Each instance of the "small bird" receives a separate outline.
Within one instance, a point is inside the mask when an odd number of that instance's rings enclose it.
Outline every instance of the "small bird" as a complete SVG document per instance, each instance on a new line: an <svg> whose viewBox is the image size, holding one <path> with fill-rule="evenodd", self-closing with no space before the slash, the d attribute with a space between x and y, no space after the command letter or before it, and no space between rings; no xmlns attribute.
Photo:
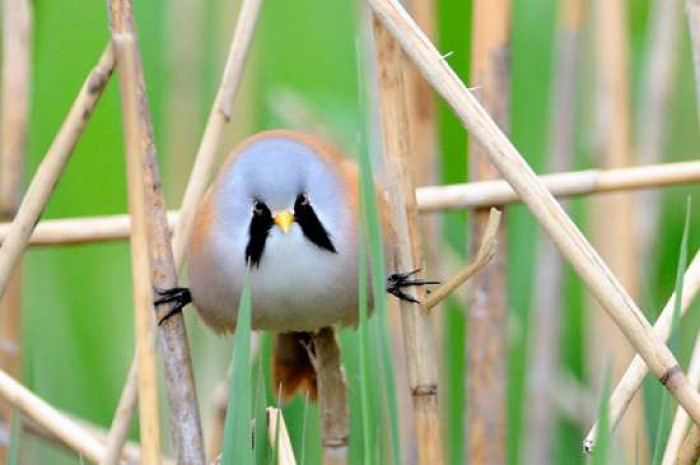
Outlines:
<svg viewBox="0 0 700 465"><path fill-rule="evenodd" d="M217 332L229 332L235 329L239 301L247 271L252 301L252 328L277 332L274 361L274 386L281 386L286 399L299 389L307 389L313 397L316 391L315 374L304 345L310 341L311 332L327 326L358 324L358 170L356 164L341 155L335 147L310 135L288 130L274 130L258 134L246 140L228 156L217 178L199 207L189 248L189 273L191 298L204 322ZM406 286L434 283L410 278L413 273L396 273L389 277L387 290L401 298L413 300L400 290ZM162 301L182 299L182 288L161 293Z"/></svg>

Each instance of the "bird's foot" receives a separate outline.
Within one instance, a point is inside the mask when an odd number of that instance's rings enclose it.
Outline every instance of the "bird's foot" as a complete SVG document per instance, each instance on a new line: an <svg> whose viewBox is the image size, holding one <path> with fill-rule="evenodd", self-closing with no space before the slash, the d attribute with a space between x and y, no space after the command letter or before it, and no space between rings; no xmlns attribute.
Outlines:
<svg viewBox="0 0 700 465"><path fill-rule="evenodd" d="M421 269L419 268L411 271L400 273L394 273L388 276L386 286L387 292L395 296L401 300L403 300L414 303L420 303L418 300L402 291L402 288L410 286L418 286L440 284L439 281L419 279L412 279L411 277L418 273Z"/></svg>
<svg viewBox="0 0 700 465"><path fill-rule="evenodd" d="M164 290L160 289L155 289L155 293L160 297L154 301L154 305L156 306L163 304L173 304L171 308L163 315L158 319L158 325L160 325L170 317L177 313L181 313L183 308L187 305L192 302L192 298L189 288L176 287Z"/></svg>

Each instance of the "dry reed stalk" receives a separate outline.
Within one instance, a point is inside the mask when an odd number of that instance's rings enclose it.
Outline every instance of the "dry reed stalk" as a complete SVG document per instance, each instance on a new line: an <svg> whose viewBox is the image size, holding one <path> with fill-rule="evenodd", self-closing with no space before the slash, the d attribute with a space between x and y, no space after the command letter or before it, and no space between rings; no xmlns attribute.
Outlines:
<svg viewBox="0 0 700 465"><path fill-rule="evenodd" d="M467 308L466 381L466 418L465 439L467 462L477 465L493 465L506 463L506 425L508 321L506 252L494 257L493 263L470 282L470 298ZM506 0L476 0L473 5L470 85L479 89L477 97L494 122L507 134L509 130L510 94L510 2ZM486 180L498 178L498 172L488 160L483 147L472 137L469 142L469 180ZM486 229L489 216L489 209L476 209L469 217L469 248L474 254ZM500 228L498 240L502 247L507 247L505 228Z"/></svg>
<svg viewBox="0 0 700 465"><path fill-rule="evenodd" d="M459 79L453 71L396 0L367 0L371 7L393 36L399 41L405 52L419 67L432 86L443 96L468 130L486 147L491 160L519 195L592 293L601 302L624 332L626 336L649 365L656 376L696 422L700 422L700 395L690 387L673 354L654 334L650 325L639 309L582 234L537 177L532 169Z"/></svg>
<svg viewBox="0 0 700 465"><path fill-rule="evenodd" d="M613 390L608 407L610 416L609 425L612 430L616 427L635 393L636 393L649 369L646 362L637 354L629 365L623 376ZM697 252L689 265L683 277L683 291L680 306L681 315L685 314L693 300L700 290L700 252ZM670 336L676 296L674 292L665 305L654 325L653 331L659 340L666 341ZM593 449L597 432L597 422L585 438L583 445L585 451L589 452Z"/></svg>
<svg viewBox="0 0 700 465"><path fill-rule="evenodd" d="M682 408L677 408L669 435L667 439L664 454L660 465L674 465L677 459L690 422L688 415ZM691 384L696 390L700 388L700 336L697 337L688 369L688 379ZM690 463L695 464L700 457L697 457Z"/></svg>
<svg viewBox="0 0 700 465"><path fill-rule="evenodd" d="M54 445L65 449L72 452L73 450L42 426L28 418L23 418L23 432L31 434L50 442ZM142 463L142 454L140 444L133 442L125 442L122 453L120 458L122 462L117 461L116 463L137 464ZM108 441L107 436L107 431L83 420L76 419L66 415L70 419L74 421L87 432L91 434L95 439L104 445ZM163 458L162 465L175 465L174 460L167 458Z"/></svg>
<svg viewBox="0 0 700 465"><path fill-rule="evenodd" d="M347 463L348 441L350 430L350 422L346 397L346 387L344 371L342 367L340 348L333 328L325 327L312 335L312 340L307 349L317 377L319 408L321 417L321 423L323 454L323 465L340 465Z"/></svg>
<svg viewBox="0 0 700 465"><path fill-rule="evenodd" d="M381 126L386 175L388 181L389 206L388 211L396 243L393 252L394 268L399 271L413 270L422 266L421 247L418 225L418 214L409 162L411 151L406 108L401 48L378 19L373 16L373 26L376 54ZM408 377L412 395L417 438L418 462L422 464L442 464L443 457L438 409L438 391L437 358L431 313L421 310L420 305L402 300L400 303L404 346L408 368ZM420 301L423 297L423 289L415 288L410 292Z"/></svg>
<svg viewBox="0 0 700 465"><path fill-rule="evenodd" d="M629 78L627 57L628 47L625 27L627 23L626 0L596 0L593 4L595 32L596 83L594 96L597 116L596 126L599 146L595 148L599 156L599 164L606 168L620 168L632 164ZM624 194L616 194L597 199L590 204L589 211L593 225L592 232L592 241L612 271L633 299L638 298L640 261L639 256L640 248L636 206L634 197ZM589 359L589 368L594 377L594 385L601 386L608 364L614 378L621 375L634 352L622 335L620 329L610 323L609 318L598 302L592 300L590 304L589 321L589 339L592 355ZM620 448L625 458L630 459L639 451L639 461L646 462L647 441L644 414L640 396L632 400L627 419L621 425Z"/></svg>
<svg viewBox="0 0 700 465"><path fill-rule="evenodd" d="M211 112L183 201L182 208L189 212L189 219L177 220L178 227L184 232L180 234L175 231L172 253L174 257L173 277L181 267L184 260L188 236L191 229L196 209L203 195L216 159L216 152L221 131L231 114L232 100L236 93L245 58L250 45L250 41L258 16L261 0L244 0L239 13L239 17L233 37L221 84ZM190 452L199 454L199 449L203 450L199 412L192 416L195 411L190 409L189 421L196 421L196 428L188 428L188 433L197 437L190 436L194 447ZM122 397L125 406L135 405L135 400L126 394L137 395L134 386L135 380L128 379L123 389ZM161 237L170 233L174 219L164 219L159 211L158 230ZM177 333L180 326L184 336L184 322L179 314L174 319ZM128 422L133 413L134 408L124 411L124 422ZM188 396L187 392L188 388L183 388L179 395L180 399ZM189 367L189 349L183 356ZM163 247L162 251L169 255L169 247ZM152 142L152 131L149 124L149 134ZM178 365L174 362L170 365L174 368ZM191 368L189 368L189 379L191 380ZM176 424L171 415L171 424ZM197 402L191 398L188 402ZM155 156L151 159L155 162ZM136 363L134 359L132 366Z"/></svg>
<svg viewBox="0 0 700 465"><path fill-rule="evenodd" d="M29 0L5 0L2 5L3 31L2 56L2 100L0 129L2 158L0 162L0 217L13 217L21 200L23 178L26 155L27 129L30 97L32 32L32 8Z"/></svg>
<svg viewBox="0 0 700 465"><path fill-rule="evenodd" d="M675 463L678 465L695 465L700 457L700 429L697 428L697 425L694 425L686 437L678 453L678 457Z"/></svg>
<svg viewBox="0 0 700 465"><path fill-rule="evenodd" d="M523 456L523 463L553 463L556 416L555 399L552 395L553 386L559 367L560 325L562 308L563 262L552 241L545 237L539 236L538 243L534 298L531 315L529 374L527 383L526 422ZM559 172L567 170L572 166L575 152L574 139L576 124L577 93L583 7L581 0L565 0L559 4L559 22L555 47L554 92L550 115L550 127L547 172Z"/></svg>
<svg viewBox="0 0 700 465"><path fill-rule="evenodd" d="M268 437L273 450L278 448L277 455L277 465L296 465L296 462L284 418L280 409L272 407L267 407L266 412Z"/></svg>
<svg viewBox="0 0 700 465"><path fill-rule="evenodd" d="M553 195L562 198L591 194L600 194L623 190L632 190L688 184L700 180L700 162L680 162L609 170L591 170L568 172L545 175L538 177ZM29 246L46 246L82 244L123 240L130 236L130 221L127 214L44 220L37 224L29 240ZM417 207L422 214L451 210L482 208L518 202L519 198L506 181L484 181L480 182L416 188ZM0 244L7 238L11 227L11 223L0 223ZM168 211L167 219L171 232L179 217L179 211Z"/></svg>
<svg viewBox="0 0 700 465"><path fill-rule="evenodd" d="M138 357L132 363L127 376L126 387L122 392L118 405L112 420L112 423L105 439L106 448L105 453L99 465L117 465L122 454L122 449L126 441L132 416L137 404L138 388L138 372L137 363Z"/></svg>
<svg viewBox="0 0 700 465"><path fill-rule="evenodd" d="M651 22L650 31L650 38L647 48L642 77L642 91L637 120L638 126L635 144L639 162L644 164L659 163L666 138L668 123L667 115L673 88L676 71L678 44L680 38L681 0L654 0L649 17ZM637 207L639 214L640 232L640 249L644 261L648 262L655 245L659 215L659 197L657 193L641 193L637 199Z"/></svg>
<svg viewBox="0 0 700 465"><path fill-rule="evenodd" d="M552 195L563 198L592 194L597 194L692 183L700 181L700 161L683 162L603 170L597 169L547 174L537 177ZM508 183L500 180L418 188L416 192L418 205L421 212L432 212L470 208L477 208L508 204L522 200Z"/></svg>
<svg viewBox="0 0 700 465"><path fill-rule="evenodd" d="M150 327L153 323L148 242L146 226L146 211L144 190L142 141L144 137L139 111L138 79L136 65L136 44L134 36L122 31L113 35L113 42L117 58L120 89L122 97L122 115L126 153L128 200L132 227L130 241L133 297L135 314L135 335L138 364L138 392L141 441L144 453L144 464L159 464L161 454L158 393L154 341L149 337Z"/></svg>
<svg viewBox="0 0 700 465"><path fill-rule="evenodd" d="M167 290L177 287L177 273L172 254L151 122L132 12L131 2L127 0L108 0L108 10L113 39L119 55L120 83L124 112L131 110L133 114L125 114L125 140L139 144L140 166L142 173L141 188L145 203L144 213L146 220L145 228L147 237L152 287L158 290ZM169 399L170 431L178 462L185 464L204 464L204 452L199 414L187 340L183 317L177 312L163 322L163 316L172 313L175 303L169 302L156 306L155 321L162 321L159 328L165 383ZM122 74L127 66L132 68L135 77L132 90L126 73ZM131 91L138 97L138 103L132 107L128 98Z"/></svg>
<svg viewBox="0 0 700 465"><path fill-rule="evenodd" d="M178 270L183 263L186 248L193 226L193 220L200 202L208 186L215 164L220 142L224 127L233 115L233 100L237 93L250 43L256 26L262 0L246 0L242 3L220 86L211 109L207 123L197 154L195 162L185 192L181 207L180 219L173 235L173 247Z"/></svg>
<svg viewBox="0 0 700 465"><path fill-rule="evenodd" d="M59 440L78 453L87 460L94 463L98 463L105 452L104 446L87 431L71 419L41 399L4 372L0 370L0 397L17 409L25 416L40 425Z"/></svg>
<svg viewBox="0 0 700 465"><path fill-rule="evenodd" d="M89 74L60 129L30 184L14 219L0 248L0 297L4 294L9 278L27 245L33 229L45 207L52 192L104 88L108 81L114 66L114 55L109 45L97 64Z"/></svg>
<svg viewBox="0 0 700 465"><path fill-rule="evenodd" d="M539 178L552 195L563 198L581 195L606 193L615 191L645 189L694 183L700 180L700 161L671 163L609 170L585 170L544 175ZM42 246L114 241L128 238L130 233L130 221L127 214L44 220L37 224L29 240L29 246ZM519 198L506 181L484 181L480 182L416 188L417 207L421 213L431 213L443 211L490 207L518 202ZM169 211L166 216L171 232L179 217L179 211ZM0 223L0 244L8 237L11 223Z"/></svg>
<svg viewBox="0 0 700 465"><path fill-rule="evenodd" d="M420 303L422 310L427 311L433 308L446 298L460 286L465 282L485 268L490 262L496 254L496 246L498 231L498 227L500 223L501 212L494 208L492 208L489 213L488 221L478 249L472 262L461 270L454 276L434 290Z"/></svg>
<svg viewBox="0 0 700 465"><path fill-rule="evenodd" d="M4 0L3 5L3 58L1 71L2 75L2 100L0 112L0 133L2 134L0 152L0 220L12 220L20 204L26 161L26 147L30 93L32 45L32 10L29 0ZM0 367L17 380L21 378L21 265L17 264L4 295L0 299ZM12 409L5 405L0 405L0 420L9 426L12 420ZM6 463L8 449L3 446L0 450L0 463Z"/></svg>

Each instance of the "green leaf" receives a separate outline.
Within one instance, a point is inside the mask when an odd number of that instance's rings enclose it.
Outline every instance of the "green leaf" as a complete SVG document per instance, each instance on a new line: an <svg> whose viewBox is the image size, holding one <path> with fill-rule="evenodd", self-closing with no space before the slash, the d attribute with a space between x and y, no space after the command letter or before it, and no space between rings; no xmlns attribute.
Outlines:
<svg viewBox="0 0 700 465"><path fill-rule="evenodd" d="M249 464L253 459L250 430L251 410L251 371L250 350L251 328L251 304L250 289L247 275L239 306L236 331L234 335L231 377L229 384L229 406L225 421L223 450L220 464L224 465Z"/></svg>

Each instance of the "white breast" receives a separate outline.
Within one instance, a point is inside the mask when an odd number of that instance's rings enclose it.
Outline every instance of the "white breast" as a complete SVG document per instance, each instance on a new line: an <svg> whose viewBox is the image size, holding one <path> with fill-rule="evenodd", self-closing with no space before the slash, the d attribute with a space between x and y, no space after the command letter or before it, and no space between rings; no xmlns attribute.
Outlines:
<svg viewBox="0 0 700 465"><path fill-rule="evenodd" d="M253 302L252 323L254 329L270 330L283 332L289 331L313 330L336 324L356 324L358 309L358 278L356 245L350 237L331 238L337 250L335 254L317 247L304 236L299 225L294 224L286 235L278 227L271 228L259 267L253 267L250 276L251 293ZM234 327L240 295L242 290L245 267L244 254L245 243L219 234L210 243L209 258L209 278L200 282L192 275L191 285L203 318L215 322L217 326Z"/></svg>

